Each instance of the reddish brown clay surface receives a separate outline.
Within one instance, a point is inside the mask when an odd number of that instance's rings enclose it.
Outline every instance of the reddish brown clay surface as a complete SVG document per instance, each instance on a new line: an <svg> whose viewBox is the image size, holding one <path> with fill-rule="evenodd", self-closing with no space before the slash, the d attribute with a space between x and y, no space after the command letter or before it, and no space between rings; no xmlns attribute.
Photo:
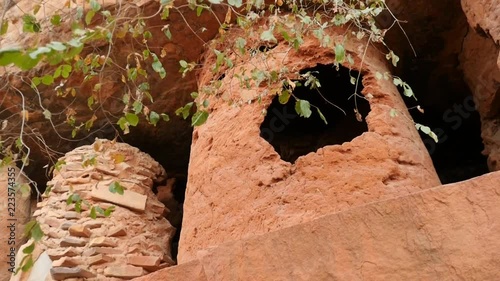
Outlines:
<svg viewBox="0 0 500 281"><path fill-rule="evenodd" d="M259 136L259 127L264 118L262 111L271 101L272 95L262 96L262 102L245 103L268 89L264 87L238 91L238 80L228 72L223 80L222 98L210 100L211 116L207 123L194 131L179 254L179 262L185 262L194 258L197 251L226 242L264 233L311 220L325 214L346 210L357 206L406 194L440 184L429 156L407 112L401 97L391 80L375 79L375 73L388 71L385 57L375 49L368 48L363 67L366 72L363 80L365 96L369 93L374 97L368 99L372 110L367 117L368 131L350 142L341 145L327 146L300 158L293 164L283 161L268 142ZM290 69L301 69L314 66L318 63L329 64L333 62L331 48L320 48L316 39L304 38L305 42L299 52L289 51L287 44L280 44L268 52L265 59L258 57L236 61L237 68L252 69L265 61L268 68L278 69L284 64ZM347 43L347 49L359 67L365 44L361 42ZM210 70L201 74L200 87L212 79ZM242 106L232 106L223 100L229 98L241 102ZM339 40L344 31L338 29L337 34L330 30L333 40ZM393 107L399 112L398 117L391 117L390 112Z"/></svg>
<svg viewBox="0 0 500 281"><path fill-rule="evenodd" d="M135 280L142 281L171 280L195 272L199 275L188 280L469 280L496 280L499 275L500 246L498 242L500 207L500 172L495 172L463 182L436 187L410 195L361 206L342 212L325 216L312 221L251 238L222 244L215 248L200 252L195 260L178 266L162 270Z"/></svg>

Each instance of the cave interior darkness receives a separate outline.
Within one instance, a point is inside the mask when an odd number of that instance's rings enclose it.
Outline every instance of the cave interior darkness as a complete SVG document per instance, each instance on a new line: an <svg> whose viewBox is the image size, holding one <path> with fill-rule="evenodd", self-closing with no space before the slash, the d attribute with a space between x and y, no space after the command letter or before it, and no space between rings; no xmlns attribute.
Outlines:
<svg viewBox="0 0 500 281"><path fill-rule="evenodd" d="M267 114L260 128L262 137L272 145L283 161L294 163L300 157L328 145L340 144L350 141L369 129L364 119L369 111L369 103L360 96L356 97L357 108L362 117L361 121L357 120L354 110L356 108L353 94L356 88L350 81L350 77L357 77L359 73L340 66L338 70L333 64L329 65L318 64L314 67L300 70L301 75L309 72L319 80L321 87L313 89L304 85L297 86L293 91L292 95L298 99L307 100L311 105L312 114L309 118L301 117L295 112L295 100L292 96L286 104L281 104L277 95L267 110ZM320 109L326 120L327 125L322 119L314 106ZM363 88L360 82L358 89L358 95ZM303 84L305 81L294 81Z"/></svg>

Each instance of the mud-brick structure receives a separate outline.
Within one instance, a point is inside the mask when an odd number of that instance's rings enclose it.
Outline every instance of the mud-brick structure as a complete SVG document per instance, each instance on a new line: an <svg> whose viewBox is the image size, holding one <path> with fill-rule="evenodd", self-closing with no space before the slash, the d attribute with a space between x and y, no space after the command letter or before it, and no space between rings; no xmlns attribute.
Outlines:
<svg viewBox="0 0 500 281"><path fill-rule="evenodd" d="M166 176L164 169L148 155L127 144L97 139L93 145L83 146L68 153L60 159L53 178L48 184L51 190L46 198L37 204L38 208L33 215L36 219L45 235L40 242L36 244L34 255L36 262L30 272L14 277L10 280L44 280L49 275L54 280L64 280L70 278L85 278L85 280L125 280L140 276L172 265L170 242L175 230L164 217L166 210L163 204L157 200L152 190L153 185L164 180ZM114 206L114 210L108 218L96 211L96 219L92 218L92 207L98 207L105 210ZM122 195L111 192L109 186L117 183L125 189ZM74 204L79 201L78 196L81 200L81 210ZM21 261L23 255L20 250L17 261ZM68 204L69 197L73 203Z"/></svg>
<svg viewBox="0 0 500 281"><path fill-rule="evenodd" d="M202 89L212 81L220 79L222 85L217 96L201 97L210 99L210 117L207 123L194 131L179 253L179 262L186 262L196 257L197 251L227 242L265 233L309 221L329 213L339 212L372 202L401 196L440 184L429 155L421 140L399 92L392 80L379 77L389 71L389 63L382 52L364 40L351 39L346 42L344 29L324 30L332 39L332 46L320 47L320 42L313 36L305 37L303 44L296 53L283 38L274 45L255 46L266 52L243 56L235 53L229 56L235 61L235 67L216 78L208 67L200 75L198 88ZM354 99L344 86L360 70L363 90L357 96L358 107L349 103L344 106L345 115L330 114L339 110L336 106L322 107L322 111L331 127L317 127L320 133L315 132L315 124L296 125L293 106L286 109L275 100L279 98L270 92L267 83L247 88L241 86L241 74L244 69L248 73L257 68L279 71L285 67L290 70L310 71L320 78L321 96L315 101L318 106L325 100L336 105ZM344 42L347 56L353 57L353 64L345 63L337 68L335 62L334 44ZM302 93L297 92L296 96L312 102L319 93L302 89ZM227 42L233 42L242 33L235 29L225 34ZM289 126L295 131L307 130L303 135L284 134ZM297 156L304 147L312 146L317 150ZM209 53L205 62L209 67L216 58ZM365 113L360 108L363 103L367 104ZM300 81L299 77L288 77L292 81ZM362 115L357 117L353 112L354 108ZM366 130L359 130L360 124L365 126ZM313 107L313 116L317 114Z"/></svg>

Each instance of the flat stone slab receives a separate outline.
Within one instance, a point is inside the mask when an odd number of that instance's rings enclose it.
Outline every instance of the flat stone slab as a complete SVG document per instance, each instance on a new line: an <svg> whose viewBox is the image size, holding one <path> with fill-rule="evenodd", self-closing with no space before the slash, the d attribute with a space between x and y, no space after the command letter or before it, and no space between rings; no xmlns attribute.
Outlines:
<svg viewBox="0 0 500 281"><path fill-rule="evenodd" d="M127 257L127 263L131 265L143 267L150 267L159 266L160 262L160 257L154 256L144 256L134 255L136 256L131 256Z"/></svg>
<svg viewBox="0 0 500 281"><path fill-rule="evenodd" d="M144 272L142 268L140 267L133 266L129 265L126 265L122 266L113 266L105 268L104 273L104 275L108 277L129 278L133 278L142 276Z"/></svg>
<svg viewBox="0 0 500 281"><path fill-rule="evenodd" d="M133 191L127 190L124 191L123 195L116 193L111 193L108 189L102 188L97 188L93 189L91 195L93 198L113 203L133 210L144 212L146 207L147 196L138 193Z"/></svg>

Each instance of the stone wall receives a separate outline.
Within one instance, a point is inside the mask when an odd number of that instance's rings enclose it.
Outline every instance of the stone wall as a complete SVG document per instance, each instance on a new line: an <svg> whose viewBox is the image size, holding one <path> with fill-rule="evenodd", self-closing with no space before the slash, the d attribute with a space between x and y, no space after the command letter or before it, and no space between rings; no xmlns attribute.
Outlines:
<svg viewBox="0 0 500 281"><path fill-rule="evenodd" d="M97 139L93 145L83 146L68 153L59 161L65 161L60 170L54 172L54 177L48 184L51 188L50 195L37 204L38 208L34 215L45 235L35 249L35 256L40 256L40 264L47 255L51 262L50 274L55 281L73 277L78 278L86 277L86 280L120 280L133 278L172 265L170 242L175 230L163 216L168 210L157 200L152 190L153 184L163 181L166 176L164 169L148 155L127 144ZM42 276L49 274L49 268L35 265L33 271L24 275L15 277L10 280L29 280L29 273L43 281ZM116 209L109 218L97 212L97 218L91 218L92 206L99 206L104 210L112 205ZM78 194L83 201L80 213L74 203L67 205L67 198L73 194ZM116 181L125 188L123 195L109 192L109 186ZM18 254L18 263L22 257L22 253Z"/></svg>
<svg viewBox="0 0 500 281"><path fill-rule="evenodd" d="M298 52L290 51L288 45L281 41L273 48L264 54L253 57L249 54L241 59L234 55L235 70L225 72L219 98L210 97L210 117L206 124L194 130L178 260L182 263L193 259L198 251L224 243L306 222L329 213L342 211L375 201L396 197L440 184L429 156L415 128L398 91L390 80L375 79L376 72L384 73L389 70L384 55L374 48L368 47L362 69L363 75L364 95L371 94L369 100L371 110L366 119L368 131L348 142L338 145L326 146L299 158L294 164L283 161L271 145L260 136L259 128L264 119L263 110L270 104L274 95L261 95L261 103L257 102L257 95L264 93L269 89L265 86L240 89L238 79L232 75L242 69L252 70L256 67L279 70L282 66L297 70L313 67L319 64L334 64L334 55L331 48L321 48L315 38L306 37L302 46ZM347 53L354 57L354 69L359 69L366 42L346 42ZM211 70L207 68L200 75L200 89L214 78ZM327 30L333 42L341 41L346 30ZM232 36L237 36L238 30L232 30L225 34L226 42L233 42ZM398 117L390 117L390 111L394 108L398 111ZM214 58L209 55L205 63L210 64ZM225 101L234 99L236 106Z"/></svg>

